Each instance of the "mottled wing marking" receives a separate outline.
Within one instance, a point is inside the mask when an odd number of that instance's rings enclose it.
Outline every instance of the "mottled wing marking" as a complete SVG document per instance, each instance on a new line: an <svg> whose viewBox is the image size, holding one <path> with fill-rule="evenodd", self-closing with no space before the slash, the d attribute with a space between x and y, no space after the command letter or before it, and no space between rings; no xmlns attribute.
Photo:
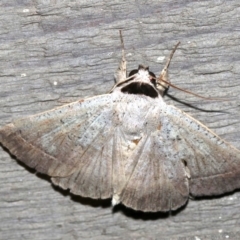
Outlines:
<svg viewBox="0 0 240 240"><path fill-rule="evenodd" d="M113 173L112 177L113 189L113 194L115 194L119 195L122 191L125 185L127 177L126 172L126 167L128 159L128 156L126 156L126 149L124 149L124 146L126 146L126 137L124 133L118 125L114 129L114 133L113 144L114 148L113 149L112 159Z"/></svg>
<svg viewBox="0 0 240 240"><path fill-rule="evenodd" d="M178 150L177 154L179 160L184 159L189 170L190 174L190 193L195 196L212 195L217 195L232 191L235 189L240 188L240 151L228 143L223 140L209 129L192 117L173 106L167 105L164 118L169 119L169 128L178 135L176 141L172 141L172 146L176 146Z"/></svg>
<svg viewBox="0 0 240 240"><path fill-rule="evenodd" d="M111 116L109 116L111 110L109 105L111 100L108 95L103 95L77 102L76 102L42 113L23 119L14 122L0 129L0 142L10 150L10 152L20 159L27 165L34 168L38 171L53 176L67 176L74 172L76 167L78 164L79 155L83 154L84 149L91 144L91 142L95 136L104 126L93 125L101 115L104 116L105 123L101 122L106 125L111 121Z"/></svg>
<svg viewBox="0 0 240 240"><path fill-rule="evenodd" d="M98 133L89 145L84 149L83 153L77 149L75 151L79 153L77 157L78 161L78 165L76 166L75 171L71 176L64 177L60 177L52 178L53 183L60 186L65 189L70 188L72 193L86 197L97 198L101 198L103 199L112 197L112 165L113 143L112 131L109 131L109 128L106 124Z"/></svg>
<svg viewBox="0 0 240 240"><path fill-rule="evenodd" d="M176 209L185 204L190 193L196 196L218 194L228 192L240 187L240 152L217 136L199 122L180 110L164 103L161 97L152 99L146 96L132 95L119 92L99 96L66 105L59 108L16 121L0 129L0 142L9 149L12 154L29 166L34 168L38 171L52 176L52 181L65 189L69 188L75 194L93 198L107 198L112 197L115 203L121 202L125 205L137 210L148 211L165 211Z"/></svg>
<svg viewBox="0 0 240 240"><path fill-rule="evenodd" d="M166 211L178 208L184 204L187 201L189 193L188 188L188 180L184 170L184 166L180 161L176 161L174 169L169 169L167 165L168 163L162 144L159 144L158 136L159 132L155 132L141 141L142 143L132 157L138 159L136 165L124 190L120 199L125 205L135 209L139 209L145 211Z"/></svg>

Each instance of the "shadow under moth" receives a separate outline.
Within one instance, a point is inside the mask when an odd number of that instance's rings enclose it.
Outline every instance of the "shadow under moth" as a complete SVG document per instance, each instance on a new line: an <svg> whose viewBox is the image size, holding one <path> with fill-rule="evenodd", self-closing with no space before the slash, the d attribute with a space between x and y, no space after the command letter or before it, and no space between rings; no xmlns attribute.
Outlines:
<svg viewBox="0 0 240 240"><path fill-rule="evenodd" d="M53 183L65 189L69 189L74 194L95 199L103 199L112 198L112 205L121 203L130 208L146 212L168 211L177 209L185 204L190 196L198 196L219 195L240 188L240 151L222 139L197 120L175 107L164 102L163 97L165 90L171 85L167 78L167 70L176 46L173 50L158 79L147 67L141 66L126 76L126 63L124 49L119 67L116 74L116 84L109 93L80 100L54 109L21 119L0 128L0 143L21 161L38 172L49 175Z"/></svg>

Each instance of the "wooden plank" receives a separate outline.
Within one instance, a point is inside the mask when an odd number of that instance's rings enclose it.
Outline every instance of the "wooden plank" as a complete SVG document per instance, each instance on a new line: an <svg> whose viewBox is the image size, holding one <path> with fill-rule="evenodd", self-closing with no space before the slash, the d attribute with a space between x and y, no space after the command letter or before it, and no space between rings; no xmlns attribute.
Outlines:
<svg viewBox="0 0 240 240"><path fill-rule="evenodd" d="M240 117L239 104L240 87L239 80L240 74L239 19L240 9L238 0L225 1L221 0L213 1L148 1L144 3L133 1L128 2L114 1L61 1L24 1L24 2L9 0L0 2L0 125L10 122L14 119L46 110L80 98L108 92L114 82L113 75L120 59L121 51L118 29L123 29L126 51L130 70L141 63L148 64L153 72L159 73L172 47L180 40L181 44L175 55L170 68L170 79L175 85L206 96L227 98L229 101L210 101L199 99L173 89L168 93L191 106L185 105L169 98L166 101L182 109L204 123L222 137L240 149ZM190 200L186 207L176 212L145 214L118 206L112 213L110 201L96 201L75 196L51 185L48 177L37 174L16 161L4 149L0 148L0 239L160 239L236 239L239 235L240 213L240 193L228 194L222 197L197 200Z"/></svg>

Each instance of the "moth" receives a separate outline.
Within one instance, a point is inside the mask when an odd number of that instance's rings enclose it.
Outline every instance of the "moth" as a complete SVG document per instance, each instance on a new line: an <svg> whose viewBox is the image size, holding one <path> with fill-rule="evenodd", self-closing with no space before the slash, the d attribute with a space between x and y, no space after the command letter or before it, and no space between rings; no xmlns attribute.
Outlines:
<svg viewBox="0 0 240 240"><path fill-rule="evenodd" d="M147 67L140 65L138 69L131 71L128 78L126 74L126 63L124 51L116 75L116 84L109 93L80 100L54 109L21 119L0 128L0 143L21 161L38 172L49 175L53 183L64 189L69 189L74 194L95 199L103 199L112 198L112 205L120 203L132 209L147 212L166 211L175 210L187 203L189 196L198 196L219 195L240 188L240 151L222 139L197 120L175 107L164 102L163 96L170 83L167 78L167 70L176 47L172 52L158 79Z"/></svg>

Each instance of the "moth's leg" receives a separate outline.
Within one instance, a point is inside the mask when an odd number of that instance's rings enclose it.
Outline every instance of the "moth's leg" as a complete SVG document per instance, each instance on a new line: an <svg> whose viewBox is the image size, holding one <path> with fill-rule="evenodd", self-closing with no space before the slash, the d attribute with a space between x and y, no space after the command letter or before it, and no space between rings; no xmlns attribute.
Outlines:
<svg viewBox="0 0 240 240"><path fill-rule="evenodd" d="M168 79L168 68L170 64L172 58L177 48L180 43L181 42L178 42L172 51L163 69L160 74L159 78L157 80L157 88L159 91L162 97L163 96L164 96L169 88L169 85L165 82L167 82L171 83L170 82ZM164 81L161 81L162 80Z"/></svg>
<svg viewBox="0 0 240 240"><path fill-rule="evenodd" d="M120 29L120 36L122 48L122 56L121 61L117 70L115 74L116 83L122 82L122 81L126 80L127 76L126 73L127 75L126 68L126 62L127 64L125 57L124 44L122 34Z"/></svg>

